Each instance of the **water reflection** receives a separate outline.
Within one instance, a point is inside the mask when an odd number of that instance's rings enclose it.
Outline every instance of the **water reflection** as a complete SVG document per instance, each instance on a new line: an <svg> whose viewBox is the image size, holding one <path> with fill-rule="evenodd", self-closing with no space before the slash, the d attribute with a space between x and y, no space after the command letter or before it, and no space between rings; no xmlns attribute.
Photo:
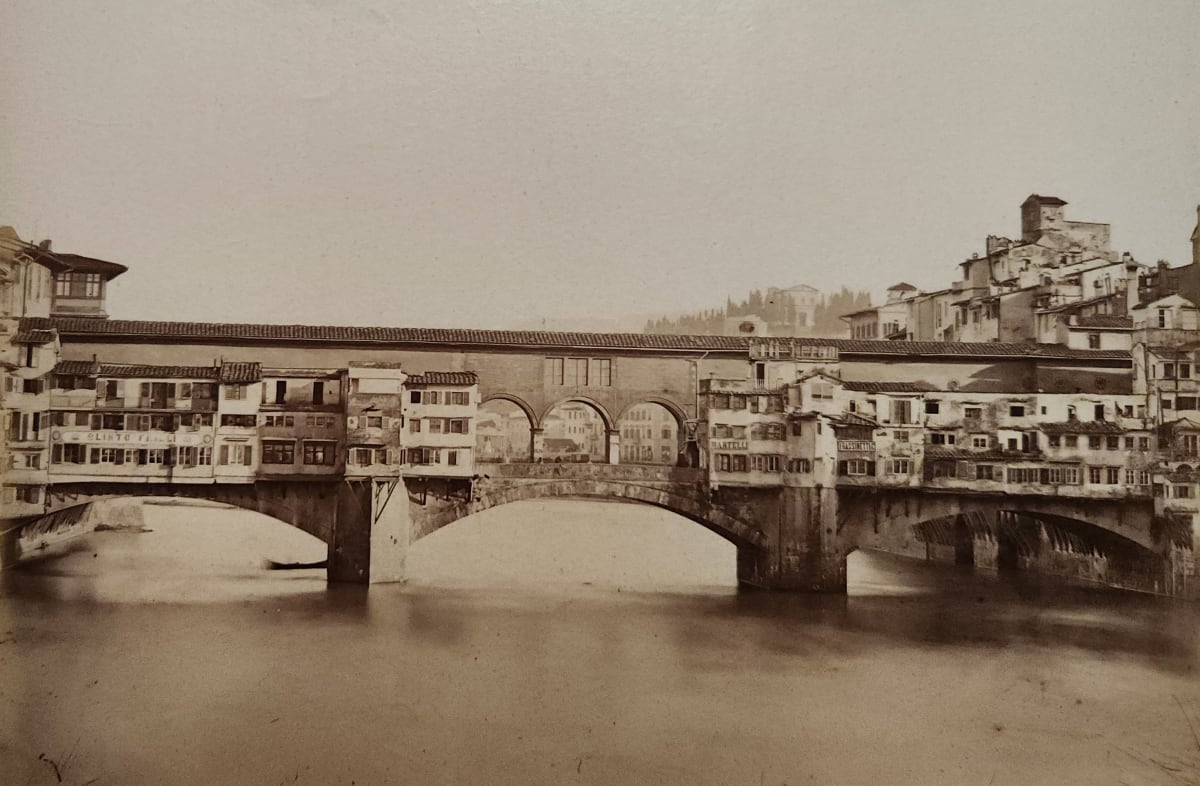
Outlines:
<svg viewBox="0 0 1200 786"><path fill-rule="evenodd" d="M514 507L446 529L414 547L410 566L420 580L404 586L327 586L321 571L267 572L262 562L319 560L325 547L295 530L243 512L154 509L147 512L148 533L95 532L69 553L4 574L0 632L0 767L10 783L56 783L40 754L71 762L63 783L162 783L699 784L764 783L1187 783L1200 769L1188 721L1200 719L1195 610L1180 603L1108 590L938 568L863 552L852 556L848 597L732 593L733 550L703 529L650 509L565 503Z"/></svg>

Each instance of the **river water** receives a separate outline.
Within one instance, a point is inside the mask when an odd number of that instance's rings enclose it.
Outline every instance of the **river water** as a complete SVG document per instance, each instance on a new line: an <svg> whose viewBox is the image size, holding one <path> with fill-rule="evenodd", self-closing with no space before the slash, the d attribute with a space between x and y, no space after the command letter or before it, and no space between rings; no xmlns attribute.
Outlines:
<svg viewBox="0 0 1200 786"><path fill-rule="evenodd" d="M922 564L879 555L853 554L848 598L736 593L733 547L691 523L648 507L557 500L509 505L457 523L413 546L406 585L326 587L322 571L267 571L262 560L321 560L324 546L279 522L245 512L214 508L146 506L146 532L95 532L75 542L69 552L0 575L0 784L705 784L1200 784L1200 689L1196 609L1172 601Z"/></svg>

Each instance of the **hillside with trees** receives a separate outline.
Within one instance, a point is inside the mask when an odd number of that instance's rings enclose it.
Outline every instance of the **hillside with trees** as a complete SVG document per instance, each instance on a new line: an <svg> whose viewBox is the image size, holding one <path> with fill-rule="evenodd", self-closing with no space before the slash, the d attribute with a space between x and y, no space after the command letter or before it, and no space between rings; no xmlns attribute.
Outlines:
<svg viewBox="0 0 1200 786"><path fill-rule="evenodd" d="M814 308L810 329L780 330L780 326L792 325L795 321L788 318L788 311L795 308L788 300L786 292L779 298L780 290L772 290L777 296L771 299L760 290L751 291L747 298L737 303L729 296L724 307L672 317L664 317L648 320L642 332L649 334L702 335L718 335L724 332L725 320L729 317L759 316L771 326L773 335L786 335L790 333L820 337L844 337L847 332L846 324L839 316L870 306L870 294L864 290L855 292L843 286L840 291L827 296L823 294Z"/></svg>

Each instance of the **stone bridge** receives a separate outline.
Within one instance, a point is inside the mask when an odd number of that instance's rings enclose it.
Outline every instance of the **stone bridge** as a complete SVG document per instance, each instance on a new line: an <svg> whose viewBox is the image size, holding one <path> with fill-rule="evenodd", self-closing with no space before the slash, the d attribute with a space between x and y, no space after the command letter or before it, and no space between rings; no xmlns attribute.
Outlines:
<svg viewBox="0 0 1200 786"><path fill-rule="evenodd" d="M731 542L737 548L739 582L745 586L773 589L845 591L847 554L860 547L917 557L992 566L1004 562L1006 545L1027 568L1053 552L1101 555L1112 573L1136 567L1158 589L1176 594L1175 542L1185 543L1187 533L1173 533L1154 516L1153 501L1141 498L1088 499L933 491L914 488L815 487L709 488L703 470L655 465L513 463L483 465L474 479L396 478L272 481L238 484L89 483L52 486L48 498L49 517L103 498L153 496L205 499L261 513L298 527L329 544L329 580L366 583L403 580L406 551L412 543L459 519L511 502L561 497L645 503L679 514Z"/></svg>

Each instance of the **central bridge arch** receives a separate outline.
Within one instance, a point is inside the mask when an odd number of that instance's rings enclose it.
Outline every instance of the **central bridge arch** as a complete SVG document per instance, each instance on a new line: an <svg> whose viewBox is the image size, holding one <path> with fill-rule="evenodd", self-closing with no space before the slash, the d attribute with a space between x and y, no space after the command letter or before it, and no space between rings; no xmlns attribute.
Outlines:
<svg viewBox="0 0 1200 786"><path fill-rule="evenodd" d="M411 537L414 542L465 517L510 503L540 499L569 498L639 503L661 508L693 521L732 543L740 549L766 549L768 544L765 536L755 527L723 512L693 494L681 493L652 485L643 485L624 481L582 478L543 478L524 481L514 480L482 483L472 500L446 506L416 506Z"/></svg>

